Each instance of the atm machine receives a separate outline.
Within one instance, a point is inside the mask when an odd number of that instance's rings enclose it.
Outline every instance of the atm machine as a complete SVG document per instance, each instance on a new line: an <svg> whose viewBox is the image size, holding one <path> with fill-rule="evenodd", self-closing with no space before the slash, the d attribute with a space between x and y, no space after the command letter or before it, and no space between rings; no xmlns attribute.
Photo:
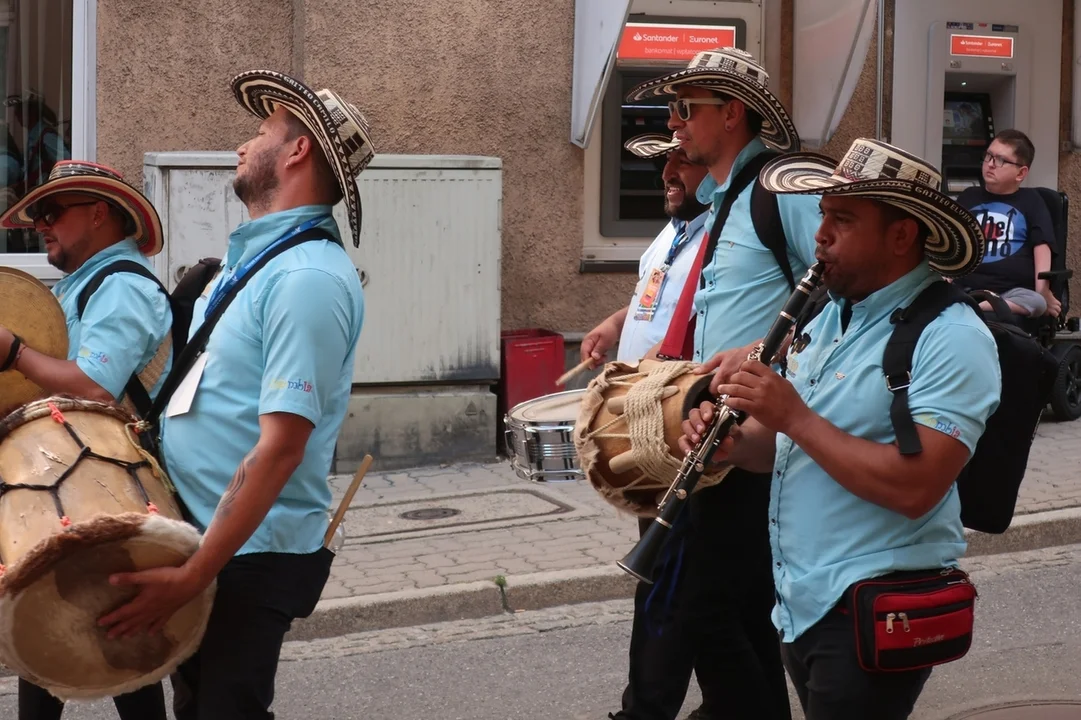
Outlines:
<svg viewBox="0 0 1081 720"><path fill-rule="evenodd" d="M981 183L982 157L997 131L1016 128L1029 135L1037 151L1026 185L1057 188L1062 2L1058 0L907 0L896 3L894 43L891 142L930 161L943 172L943 191L955 198L964 188Z"/></svg>

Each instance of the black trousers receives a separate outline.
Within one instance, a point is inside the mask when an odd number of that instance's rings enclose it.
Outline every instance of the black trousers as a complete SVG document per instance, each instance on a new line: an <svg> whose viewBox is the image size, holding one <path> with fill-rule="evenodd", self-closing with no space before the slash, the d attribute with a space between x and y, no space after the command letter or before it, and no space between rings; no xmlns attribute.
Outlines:
<svg viewBox="0 0 1081 720"><path fill-rule="evenodd" d="M904 720L909 717L932 669L898 672L870 673L860 668L856 653L854 627L850 616L836 608L792 643L782 645L782 657L797 692L807 720L847 720L851 718L873 718L877 720Z"/></svg>
<svg viewBox="0 0 1081 720"><path fill-rule="evenodd" d="M126 694L114 697L113 700L120 720L166 720L166 709L162 683L158 682ZM40 687L20 678L18 682L18 720L61 720L64 708L64 703Z"/></svg>
<svg viewBox="0 0 1081 720"><path fill-rule="evenodd" d="M334 554L325 548L314 553L302 555L263 553L235 556L219 574L217 591L205 635L198 651L179 667L171 679L174 691L174 711L176 720L273 720L275 714L269 710L273 700L276 674L282 642L294 619L306 617L312 613L328 578Z"/></svg>
<svg viewBox="0 0 1081 720"><path fill-rule="evenodd" d="M719 485L693 493L684 511L682 555L673 565L672 548L666 548L668 570L657 574L654 585L638 584L630 650L630 671L621 711L612 716L621 720L675 720L685 699L693 670L703 695L701 714L707 719L790 720L791 713L778 636L770 618L775 599L768 531L769 476L733 470Z"/></svg>

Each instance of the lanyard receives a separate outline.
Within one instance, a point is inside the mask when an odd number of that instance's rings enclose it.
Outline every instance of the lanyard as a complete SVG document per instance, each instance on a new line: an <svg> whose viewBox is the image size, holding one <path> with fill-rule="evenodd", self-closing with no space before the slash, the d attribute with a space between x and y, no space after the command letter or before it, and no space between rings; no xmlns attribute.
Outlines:
<svg viewBox="0 0 1081 720"><path fill-rule="evenodd" d="M690 236L687 232L689 224L684 222L681 232L677 232L664 263L665 267L671 267L681 251L687 244L690 240Z"/></svg>
<svg viewBox="0 0 1081 720"><path fill-rule="evenodd" d="M250 260L228 278L222 281L211 296L205 311L204 317L209 318L215 308L225 296L251 269L262 257L279 245L308 230L313 228L330 216L324 214L293 227L269 246Z"/></svg>

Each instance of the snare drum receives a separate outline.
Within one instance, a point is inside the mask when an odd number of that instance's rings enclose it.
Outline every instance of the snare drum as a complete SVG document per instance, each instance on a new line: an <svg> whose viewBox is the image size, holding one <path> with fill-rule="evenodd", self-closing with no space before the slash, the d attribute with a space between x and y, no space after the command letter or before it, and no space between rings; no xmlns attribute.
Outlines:
<svg viewBox="0 0 1081 720"><path fill-rule="evenodd" d="M164 678L198 648L208 620L216 583L178 610L159 633L109 639L97 619L132 599L139 588L111 586L107 578L113 573L180 565L198 549L201 533L184 521L166 476L140 447L133 433L135 420L116 407L91 401L54 397L27 404L0 421L0 583L0 662L62 700L103 698L126 693Z"/></svg>
<svg viewBox="0 0 1081 720"><path fill-rule="evenodd" d="M573 437L575 421L579 413L579 406L587 390L582 389L555 393L519 403L508 412L504 419L506 442L513 469L519 477L536 482L565 482L579 480L582 476Z"/></svg>

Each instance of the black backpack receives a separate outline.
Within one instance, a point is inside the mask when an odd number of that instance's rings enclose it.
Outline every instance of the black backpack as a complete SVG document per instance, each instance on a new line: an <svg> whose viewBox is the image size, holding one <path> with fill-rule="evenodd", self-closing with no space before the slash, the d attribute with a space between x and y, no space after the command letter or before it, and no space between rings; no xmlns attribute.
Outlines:
<svg viewBox="0 0 1081 720"><path fill-rule="evenodd" d="M1008 307L996 294L983 291L966 291L946 281L937 281L923 290L909 306L895 310L890 320L895 326L884 352L882 364L887 386L893 394L890 414L900 452L907 455L919 453L922 449L908 403L908 391L913 354L922 331L949 306L958 302L968 304L985 323L993 336L997 347L1002 380L1000 403L988 420L971 458L956 479L961 506L961 521L966 528L987 533L1002 534L1011 524L1020 485L1025 474L1032 442L1043 412L1049 400L1059 364L1052 354L1016 324ZM795 337L799 337L802 327L828 303L828 297L820 287L796 326ZM984 299L992 306L994 318L989 318L978 305Z"/></svg>
<svg viewBox="0 0 1081 720"><path fill-rule="evenodd" d="M275 247L264 255L238 283L224 297L194 336L189 336L194 304L220 268L221 260L217 258L204 258L186 271L172 292L168 292L152 271L132 260L119 260L106 266L97 272L79 294L78 311L80 319L90 298L108 276L120 272L130 272L153 280L169 300L173 318L171 330L173 365L154 403L134 372L125 387L125 393L132 401L140 417L151 423L155 423L182 379L205 347L211 331L229 304L252 276L270 260L286 250L308 241L317 240L333 240L324 230L312 228Z"/></svg>

